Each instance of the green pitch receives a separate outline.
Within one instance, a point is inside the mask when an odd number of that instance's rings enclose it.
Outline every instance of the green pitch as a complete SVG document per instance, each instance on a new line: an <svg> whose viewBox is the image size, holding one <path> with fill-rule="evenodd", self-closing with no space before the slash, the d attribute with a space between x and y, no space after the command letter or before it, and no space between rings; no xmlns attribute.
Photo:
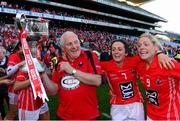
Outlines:
<svg viewBox="0 0 180 121"><path fill-rule="evenodd" d="M111 119L110 118L110 109L109 98L110 100L109 93L109 88L107 84L105 84L101 85L101 86L97 88L97 93L99 104L99 109L101 113L100 119L107 120ZM57 120L56 113L57 108L58 100L57 96L50 96L49 98L49 102L48 102L50 110L51 115L51 119L53 120ZM145 94L141 84L138 80L138 82L140 89L141 93L142 92L144 98L144 94Z"/></svg>

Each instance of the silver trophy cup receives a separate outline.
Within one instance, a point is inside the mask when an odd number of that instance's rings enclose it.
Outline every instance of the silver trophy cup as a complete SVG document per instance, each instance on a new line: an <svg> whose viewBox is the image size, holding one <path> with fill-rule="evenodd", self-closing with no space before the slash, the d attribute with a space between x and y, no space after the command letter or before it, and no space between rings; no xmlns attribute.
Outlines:
<svg viewBox="0 0 180 121"><path fill-rule="evenodd" d="M48 28L49 20L33 18L26 18L26 16L22 14L17 14L16 16L15 23L15 27L18 29L15 29L19 31L24 29L27 34L27 38L26 38L32 55L35 66L38 71L38 72L42 72L45 71L46 65L41 61L40 61L36 58L37 48L37 44L39 40L40 40L42 36L46 36L48 39L49 31L48 33ZM26 72L28 71L26 63L25 65L21 67L21 70Z"/></svg>

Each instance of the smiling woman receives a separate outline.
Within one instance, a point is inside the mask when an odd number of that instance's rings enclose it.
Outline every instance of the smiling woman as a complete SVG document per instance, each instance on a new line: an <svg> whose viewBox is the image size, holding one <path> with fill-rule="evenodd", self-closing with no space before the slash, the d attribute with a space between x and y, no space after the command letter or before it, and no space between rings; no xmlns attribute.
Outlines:
<svg viewBox="0 0 180 121"><path fill-rule="evenodd" d="M139 54L142 60L143 60L138 66L138 73L140 77L142 83L146 91L147 105L147 119L150 120L180 120L180 114L179 89L180 84L179 82L180 76L179 71L180 73L180 63L173 61L175 68L168 70L160 68L157 57L156 52L158 49L157 39L152 39L155 37L152 35L148 34L144 34L140 36L138 47Z"/></svg>
<svg viewBox="0 0 180 121"><path fill-rule="evenodd" d="M156 54L158 51L160 47L162 48L159 41L158 40L157 38L148 33L145 33L141 35L139 40L138 47L139 54L141 58L142 59L147 61L147 63L151 63L153 55L157 55Z"/></svg>
<svg viewBox="0 0 180 121"><path fill-rule="evenodd" d="M127 43L121 40L116 40L112 42L111 47L111 52L112 60L106 61L101 62L102 69L107 73L109 88L110 86L110 92L111 100L110 98L111 109L110 114L111 112L112 120L126 120L130 119L131 120L144 120L144 115L143 100L140 93L138 89L136 71L137 64L140 62L140 58L137 56L132 57L128 57L128 48Z"/></svg>

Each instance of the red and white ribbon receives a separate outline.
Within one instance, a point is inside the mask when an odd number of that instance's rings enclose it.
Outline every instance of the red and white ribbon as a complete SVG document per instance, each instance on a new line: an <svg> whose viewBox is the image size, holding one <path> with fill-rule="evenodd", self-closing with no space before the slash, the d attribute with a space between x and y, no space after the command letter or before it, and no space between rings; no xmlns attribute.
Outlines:
<svg viewBox="0 0 180 121"><path fill-rule="evenodd" d="M45 102L45 98L48 102L48 98L43 85L38 71L37 70L33 61L32 55L31 54L30 49L29 47L26 39L27 35L25 32L25 31L21 32L20 31L20 36L22 47L23 53L25 57L25 60L27 65L28 73L32 89L33 89L34 99L36 100L37 97L40 97L43 101L44 102Z"/></svg>

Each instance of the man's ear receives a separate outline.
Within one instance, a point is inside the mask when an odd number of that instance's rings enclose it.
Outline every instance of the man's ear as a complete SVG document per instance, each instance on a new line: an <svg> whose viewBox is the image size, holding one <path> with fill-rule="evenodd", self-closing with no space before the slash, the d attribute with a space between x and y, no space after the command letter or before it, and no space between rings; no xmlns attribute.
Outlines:
<svg viewBox="0 0 180 121"><path fill-rule="evenodd" d="M64 49L65 50L63 46L61 46L62 53L62 57L64 60L68 60L67 59Z"/></svg>
<svg viewBox="0 0 180 121"><path fill-rule="evenodd" d="M63 46L61 46L61 49L64 53L64 49L65 50Z"/></svg>

